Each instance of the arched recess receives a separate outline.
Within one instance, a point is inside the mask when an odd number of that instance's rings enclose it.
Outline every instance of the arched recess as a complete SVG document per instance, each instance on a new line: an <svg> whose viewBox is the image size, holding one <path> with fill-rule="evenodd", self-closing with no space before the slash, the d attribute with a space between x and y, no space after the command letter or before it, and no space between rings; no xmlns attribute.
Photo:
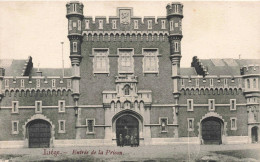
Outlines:
<svg viewBox="0 0 260 162"><path fill-rule="evenodd" d="M227 126L227 122L225 122L223 118L218 113L214 112L210 112L206 114L201 118L199 124L198 122L199 129L198 127L199 137L202 145L203 144L219 144L226 143ZM219 141L217 140L214 141L214 137L212 137L212 141L208 140L209 141L204 141L205 135L203 138L204 133L203 135L202 129L206 130L206 131L208 130L204 128L207 127L209 128L208 131L213 131L213 132L208 134L210 137L212 133L214 136L215 136L214 133L215 130L216 131L215 134L218 133L220 133L220 137ZM219 127L220 125L220 129ZM216 139L218 139L217 137ZM206 125L203 125L204 124ZM214 129L215 128L217 129ZM207 132L206 134L207 135Z"/></svg>
<svg viewBox="0 0 260 162"><path fill-rule="evenodd" d="M259 128L256 126L255 126L251 128L251 133L252 143L258 143L259 139L258 138L259 136L258 131L259 133Z"/></svg>
<svg viewBox="0 0 260 162"><path fill-rule="evenodd" d="M143 117L138 113L132 110L128 109L127 110L123 110L116 114L114 116L112 119L112 127L113 139L116 139L118 142L118 139L120 131L118 131L118 129L122 129L122 126L124 126L124 124L120 124L116 121L122 121L122 119L126 119L127 122L131 121L130 120L138 122L138 135L137 133L138 142L139 144L139 140L142 139L143 139ZM129 131L131 132L127 132L128 135L130 136L136 133L137 132L133 132L136 127L134 128L130 128ZM128 129L128 125L126 123L125 125L126 127L124 128ZM127 134L125 133L122 134L126 135Z"/></svg>
<svg viewBox="0 0 260 162"><path fill-rule="evenodd" d="M53 147L53 142L55 139L55 126L51 121L50 119L49 119L45 116L41 114L36 114L34 115L29 119L26 121L24 125L22 125L24 138L24 145L25 147L29 147L28 131L28 127L30 123L37 120L41 120L45 121L50 124L51 129L50 146L51 147Z"/></svg>

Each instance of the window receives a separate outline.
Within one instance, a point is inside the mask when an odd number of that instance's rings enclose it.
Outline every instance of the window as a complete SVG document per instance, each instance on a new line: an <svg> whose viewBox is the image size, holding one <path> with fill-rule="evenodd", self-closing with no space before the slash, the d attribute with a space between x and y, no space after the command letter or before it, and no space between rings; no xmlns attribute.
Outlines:
<svg viewBox="0 0 260 162"><path fill-rule="evenodd" d="M93 49L94 58L93 59L93 65L94 67L93 66L94 73L109 73L109 66L108 49Z"/></svg>
<svg viewBox="0 0 260 162"><path fill-rule="evenodd" d="M112 29L117 29L117 21L116 20L112 20Z"/></svg>
<svg viewBox="0 0 260 162"><path fill-rule="evenodd" d="M39 88L40 88L40 79L36 79L36 87Z"/></svg>
<svg viewBox="0 0 260 162"><path fill-rule="evenodd" d="M63 100L59 100L58 104L59 110L59 112L65 112L65 101Z"/></svg>
<svg viewBox="0 0 260 162"><path fill-rule="evenodd" d="M77 42L73 42L73 52L77 52Z"/></svg>
<svg viewBox="0 0 260 162"><path fill-rule="evenodd" d="M71 86L71 80L69 80L71 79L67 80L67 88L70 88Z"/></svg>
<svg viewBox="0 0 260 162"><path fill-rule="evenodd" d="M194 131L194 118L189 118L187 119L188 125L188 131Z"/></svg>
<svg viewBox="0 0 260 162"><path fill-rule="evenodd" d="M213 84L213 79L210 79L210 85L212 88Z"/></svg>
<svg viewBox="0 0 260 162"><path fill-rule="evenodd" d="M175 43L175 52L179 52L179 42L175 42L174 45Z"/></svg>
<svg viewBox="0 0 260 162"><path fill-rule="evenodd" d="M99 29L103 29L103 20L99 20Z"/></svg>
<svg viewBox="0 0 260 162"><path fill-rule="evenodd" d="M134 71L134 61L132 56L133 54L133 50L131 49L119 49L119 53L118 64L119 73L133 73Z"/></svg>
<svg viewBox="0 0 260 162"><path fill-rule="evenodd" d="M73 28L76 28L77 27L77 23L75 22L73 22Z"/></svg>
<svg viewBox="0 0 260 162"><path fill-rule="evenodd" d="M167 118L160 118L161 128L161 132L167 132L167 127L168 121L167 123Z"/></svg>
<svg viewBox="0 0 260 162"><path fill-rule="evenodd" d="M94 133L94 119L87 119L87 133Z"/></svg>
<svg viewBox="0 0 260 162"><path fill-rule="evenodd" d="M35 113L42 113L42 101L35 101Z"/></svg>
<svg viewBox="0 0 260 162"><path fill-rule="evenodd" d="M197 88L199 85L199 79L197 78L195 79L196 85Z"/></svg>
<svg viewBox="0 0 260 162"><path fill-rule="evenodd" d="M58 120L59 124L59 129L58 133L65 133L66 132L65 127L65 120Z"/></svg>
<svg viewBox="0 0 260 162"><path fill-rule="evenodd" d="M174 20L170 21L170 31L174 31L174 22L173 21Z"/></svg>
<svg viewBox="0 0 260 162"><path fill-rule="evenodd" d="M69 30L72 30L72 20L69 20L69 22L68 26Z"/></svg>
<svg viewBox="0 0 260 162"><path fill-rule="evenodd" d="M9 87L9 80L7 79L5 79L5 87Z"/></svg>
<svg viewBox="0 0 260 162"><path fill-rule="evenodd" d="M253 88L257 88L257 82L255 78L253 80Z"/></svg>
<svg viewBox="0 0 260 162"><path fill-rule="evenodd" d="M90 29L89 22L89 20L85 20L85 29Z"/></svg>
<svg viewBox="0 0 260 162"><path fill-rule="evenodd" d="M156 49L144 49L143 52L144 57L143 60L143 72L146 73L157 73L159 72L158 65L159 67L158 62L159 62L158 55L158 50Z"/></svg>
<svg viewBox="0 0 260 162"><path fill-rule="evenodd" d="M193 99L188 99L187 102L187 111L193 111Z"/></svg>
<svg viewBox="0 0 260 162"><path fill-rule="evenodd" d="M162 19L161 24L161 29L166 29L166 25L164 24L166 24L164 19L163 21Z"/></svg>
<svg viewBox="0 0 260 162"><path fill-rule="evenodd" d="M250 81L251 80L247 79L247 88L250 89Z"/></svg>
<svg viewBox="0 0 260 162"><path fill-rule="evenodd" d="M224 85L225 87L229 84L228 83L227 79L224 79Z"/></svg>
<svg viewBox="0 0 260 162"><path fill-rule="evenodd" d="M52 79L52 88L55 88L56 86L56 80L54 79Z"/></svg>
<svg viewBox="0 0 260 162"><path fill-rule="evenodd" d="M236 110L236 99L231 99L230 102L230 110Z"/></svg>
<svg viewBox="0 0 260 162"><path fill-rule="evenodd" d="M18 113L19 111L19 101L12 101L12 113Z"/></svg>
<svg viewBox="0 0 260 162"><path fill-rule="evenodd" d="M138 20L134 20L134 29L138 29Z"/></svg>
<svg viewBox="0 0 260 162"><path fill-rule="evenodd" d="M73 12L76 12L76 4L71 5L73 6Z"/></svg>
<svg viewBox="0 0 260 162"><path fill-rule="evenodd" d="M130 87L131 86L127 85L125 87L125 95L130 95Z"/></svg>
<svg viewBox="0 0 260 162"><path fill-rule="evenodd" d="M78 20L78 30L81 30L81 20Z"/></svg>
<svg viewBox="0 0 260 162"><path fill-rule="evenodd" d="M233 117L229 120L231 120L231 130L237 130L237 118Z"/></svg>
<svg viewBox="0 0 260 162"><path fill-rule="evenodd" d="M175 13L178 13L178 5L175 5Z"/></svg>
<svg viewBox="0 0 260 162"><path fill-rule="evenodd" d="M214 111L215 109L215 100L213 99L209 99L208 101L209 111Z"/></svg>
<svg viewBox="0 0 260 162"><path fill-rule="evenodd" d="M179 20L179 30L182 31L182 22L183 21Z"/></svg>
<svg viewBox="0 0 260 162"><path fill-rule="evenodd" d="M23 89L24 85L24 79L21 79L21 83L20 81L21 85L20 85Z"/></svg>
<svg viewBox="0 0 260 162"><path fill-rule="evenodd" d="M19 127L18 124L19 126L19 121L12 121L12 134L19 134Z"/></svg>
<svg viewBox="0 0 260 162"><path fill-rule="evenodd" d="M113 102L111 102L111 110L115 108L115 103Z"/></svg>
<svg viewBox="0 0 260 162"><path fill-rule="evenodd" d="M148 20L148 29L152 29L152 20Z"/></svg>
<svg viewBox="0 0 260 162"><path fill-rule="evenodd" d="M175 27L178 27L178 23L175 23Z"/></svg>

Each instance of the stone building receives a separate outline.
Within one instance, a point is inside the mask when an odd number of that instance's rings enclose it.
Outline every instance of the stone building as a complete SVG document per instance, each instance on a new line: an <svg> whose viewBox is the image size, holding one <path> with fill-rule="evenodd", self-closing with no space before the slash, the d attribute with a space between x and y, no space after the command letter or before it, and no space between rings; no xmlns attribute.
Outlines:
<svg viewBox="0 0 260 162"><path fill-rule="evenodd" d="M166 17L137 17L133 15L133 8L117 8L117 16L103 17L89 17L83 15L83 4L79 2L70 2L66 4L68 24L68 38L70 42L70 50L71 68L64 70L64 76L61 69L40 69L34 68L31 56L26 60L1 60L0 79L0 148L15 147L61 147L66 146L117 145L120 133L124 140L124 145L130 145L129 138L133 136L137 145L149 145L183 143L212 144L247 143L257 142L259 137L259 127L260 121L259 114L259 78L260 74L259 65L260 60L240 59L200 59L196 56L192 58L191 67L185 68L180 67L182 31L183 7L181 3L175 2L166 6L167 13Z"/></svg>

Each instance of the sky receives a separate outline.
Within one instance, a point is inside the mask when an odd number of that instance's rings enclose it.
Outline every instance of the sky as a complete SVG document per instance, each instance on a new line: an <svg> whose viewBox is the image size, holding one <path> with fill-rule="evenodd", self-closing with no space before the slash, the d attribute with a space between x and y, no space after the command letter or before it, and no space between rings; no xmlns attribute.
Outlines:
<svg viewBox="0 0 260 162"><path fill-rule="evenodd" d="M197 56L201 59L216 58L233 58L238 59L240 54L242 59L260 59L260 1L251 2L239 1L221 1L213 2L183 1L184 11L183 25L182 54L181 67L189 67L193 56ZM8 1L0 1L0 59L25 59L32 55L34 67L47 68L62 68L62 51L61 42L64 42L64 53L65 67L70 67L69 50L69 42L67 35L66 2L64 1L53 2L49 1L19 1L14 2ZM84 16L116 16L116 7L133 7L133 12L134 16L166 16L166 5L171 1L96 1L84 1Z"/></svg>

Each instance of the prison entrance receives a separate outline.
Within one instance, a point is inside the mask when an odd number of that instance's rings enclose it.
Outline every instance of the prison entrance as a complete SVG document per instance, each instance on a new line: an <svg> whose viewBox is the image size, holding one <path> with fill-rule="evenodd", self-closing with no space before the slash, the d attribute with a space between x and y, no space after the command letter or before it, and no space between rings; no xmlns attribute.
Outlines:
<svg viewBox="0 0 260 162"><path fill-rule="evenodd" d="M222 126L222 121L219 119L215 117L211 117L204 119L202 122L202 137L204 144L221 144L222 142L222 137L221 139L222 134L222 130L221 132Z"/></svg>
<svg viewBox="0 0 260 162"><path fill-rule="evenodd" d="M257 143L258 141L258 127L256 126L252 128L251 131L252 139L252 143Z"/></svg>
<svg viewBox="0 0 260 162"><path fill-rule="evenodd" d="M136 145L137 147L139 144L139 123L137 119L131 115L124 115L117 119L116 124L116 132L117 144L119 147L120 143L120 138L121 138L124 146L129 146L132 144Z"/></svg>
<svg viewBox="0 0 260 162"><path fill-rule="evenodd" d="M43 148L50 147L51 130L51 126L47 121L41 120L35 120L28 123L28 129L29 147L32 148Z"/></svg>

